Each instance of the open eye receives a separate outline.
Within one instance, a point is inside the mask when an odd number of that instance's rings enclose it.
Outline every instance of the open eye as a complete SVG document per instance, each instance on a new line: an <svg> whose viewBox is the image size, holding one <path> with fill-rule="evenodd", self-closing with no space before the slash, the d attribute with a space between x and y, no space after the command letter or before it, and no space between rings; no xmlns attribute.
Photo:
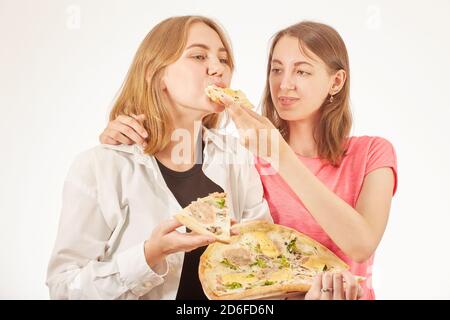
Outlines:
<svg viewBox="0 0 450 320"><path fill-rule="evenodd" d="M275 74L279 74L283 71L279 68L271 68L271 72Z"/></svg>
<svg viewBox="0 0 450 320"><path fill-rule="evenodd" d="M299 70L297 72L298 75L303 76L309 75L311 74L305 71Z"/></svg>
<svg viewBox="0 0 450 320"><path fill-rule="evenodd" d="M221 57L220 62L224 64L228 64L229 62L228 58L222 58Z"/></svg>

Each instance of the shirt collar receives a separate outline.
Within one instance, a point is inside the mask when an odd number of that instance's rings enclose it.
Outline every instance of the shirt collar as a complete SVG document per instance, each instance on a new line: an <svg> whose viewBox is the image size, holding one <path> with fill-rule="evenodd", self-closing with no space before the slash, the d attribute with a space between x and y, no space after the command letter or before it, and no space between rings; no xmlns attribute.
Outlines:
<svg viewBox="0 0 450 320"><path fill-rule="evenodd" d="M210 141L223 152L228 152L228 149L225 142L226 140L226 135L220 133L218 129L209 129L203 126L203 142L204 140L206 146L209 141Z"/></svg>
<svg viewBox="0 0 450 320"><path fill-rule="evenodd" d="M133 159L139 163L143 164L151 169L155 169L157 165L155 157L144 153L143 148L139 145L136 144L132 145L127 145L123 144L121 145L117 145L101 144L105 148L115 150L122 152L128 153L133 155ZM228 152L226 145L226 135L219 133L217 129L209 129L203 126L202 128L203 132L203 140L206 146L210 142L223 152Z"/></svg>

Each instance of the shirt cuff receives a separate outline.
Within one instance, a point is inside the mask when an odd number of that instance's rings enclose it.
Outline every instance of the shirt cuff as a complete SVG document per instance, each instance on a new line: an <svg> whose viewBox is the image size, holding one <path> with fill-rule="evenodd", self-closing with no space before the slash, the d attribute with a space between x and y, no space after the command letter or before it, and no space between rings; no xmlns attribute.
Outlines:
<svg viewBox="0 0 450 320"><path fill-rule="evenodd" d="M164 278L168 273L169 269L167 261L165 259L163 265L157 266L154 270L149 267L146 261L144 250L144 242L137 245L117 254L117 262L121 278L132 293L140 297L146 294L153 288L163 283L164 282Z"/></svg>

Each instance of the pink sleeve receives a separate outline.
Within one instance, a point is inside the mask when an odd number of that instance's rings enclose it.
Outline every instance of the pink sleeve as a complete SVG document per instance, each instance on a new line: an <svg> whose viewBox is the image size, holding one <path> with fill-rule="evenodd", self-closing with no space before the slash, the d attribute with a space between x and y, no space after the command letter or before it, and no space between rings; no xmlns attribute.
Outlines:
<svg viewBox="0 0 450 320"><path fill-rule="evenodd" d="M394 178L394 183L393 196L397 189L397 160L395 151L393 145L387 140L379 137L375 137L372 142L369 148L365 176L371 172L377 169L384 167L389 167L393 170Z"/></svg>

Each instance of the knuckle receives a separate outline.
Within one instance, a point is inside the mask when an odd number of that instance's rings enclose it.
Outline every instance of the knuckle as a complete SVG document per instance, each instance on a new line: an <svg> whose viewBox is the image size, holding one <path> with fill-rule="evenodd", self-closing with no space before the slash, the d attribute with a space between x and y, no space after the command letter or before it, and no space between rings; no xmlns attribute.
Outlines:
<svg viewBox="0 0 450 320"><path fill-rule="evenodd" d="M132 130L128 127L124 127L123 129L123 133L125 133L128 137L132 132Z"/></svg>
<svg viewBox="0 0 450 320"><path fill-rule="evenodd" d="M134 120L129 116L124 116L123 120L123 124L124 123L128 125L132 124Z"/></svg>

